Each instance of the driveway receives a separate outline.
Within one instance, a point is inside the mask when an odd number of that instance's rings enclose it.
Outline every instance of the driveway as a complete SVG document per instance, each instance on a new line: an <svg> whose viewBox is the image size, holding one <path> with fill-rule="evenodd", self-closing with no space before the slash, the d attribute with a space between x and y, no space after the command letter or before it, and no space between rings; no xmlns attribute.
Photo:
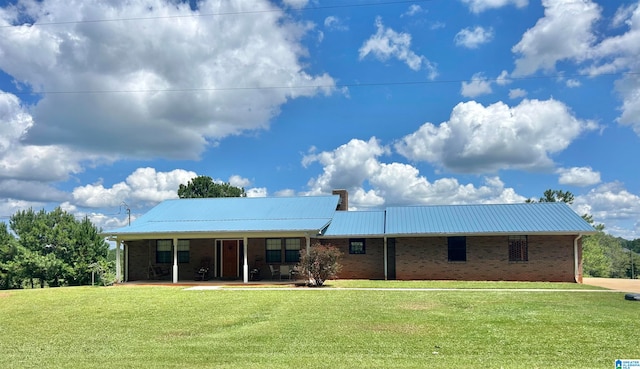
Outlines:
<svg viewBox="0 0 640 369"><path fill-rule="evenodd" d="M625 292L629 292L640 293L640 279L624 279L602 278L583 278L583 284L597 286L620 291Z"/></svg>

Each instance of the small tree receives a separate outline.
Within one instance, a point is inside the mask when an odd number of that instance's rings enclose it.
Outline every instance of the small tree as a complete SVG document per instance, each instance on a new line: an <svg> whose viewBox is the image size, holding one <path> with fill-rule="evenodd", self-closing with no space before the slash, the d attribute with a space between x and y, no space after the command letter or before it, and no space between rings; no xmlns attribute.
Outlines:
<svg viewBox="0 0 640 369"><path fill-rule="evenodd" d="M338 260L342 254L335 246L316 243L310 247L309 253L306 249L301 250L301 255L299 263L296 267L296 271L302 276L308 276L310 286L321 287L326 280L336 277L342 267Z"/></svg>

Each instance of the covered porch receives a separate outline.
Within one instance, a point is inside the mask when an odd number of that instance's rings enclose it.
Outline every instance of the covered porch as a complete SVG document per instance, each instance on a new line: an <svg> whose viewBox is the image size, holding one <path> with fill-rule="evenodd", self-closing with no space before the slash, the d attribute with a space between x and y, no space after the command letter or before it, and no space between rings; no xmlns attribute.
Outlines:
<svg viewBox="0 0 640 369"><path fill-rule="evenodd" d="M200 235L187 234L175 235L157 235L152 238L140 237L115 237L116 247L116 271L118 283L127 282L169 283L180 284L199 282L240 282L245 284L262 281L292 283L296 278L293 268L298 262L301 249L310 247L312 237L307 233L289 233L242 235L222 234Z"/></svg>

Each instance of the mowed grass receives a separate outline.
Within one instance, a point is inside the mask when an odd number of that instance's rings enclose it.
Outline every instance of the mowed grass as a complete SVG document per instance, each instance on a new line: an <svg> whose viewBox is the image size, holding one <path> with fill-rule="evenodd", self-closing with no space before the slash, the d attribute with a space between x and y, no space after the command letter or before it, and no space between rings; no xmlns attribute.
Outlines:
<svg viewBox="0 0 640 369"><path fill-rule="evenodd" d="M279 289L188 291L178 287L120 287L106 288L83 287L0 292L0 368L458 368L612 368L616 358L640 358L640 303L624 300L624 294L609 292L448 291L353 290L332 288L287 290Z"/></svg>

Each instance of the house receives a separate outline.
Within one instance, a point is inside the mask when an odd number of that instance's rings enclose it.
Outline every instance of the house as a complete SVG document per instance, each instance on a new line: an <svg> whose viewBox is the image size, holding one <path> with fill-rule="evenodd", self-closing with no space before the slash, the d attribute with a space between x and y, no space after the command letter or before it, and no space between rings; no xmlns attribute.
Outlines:
<svg viewBox="0 0 640 369"><path fill-rule="evenodd" d="M343 253L341 278L382 279L403 279L550 281L582 282L581 236L596 233L593 228L564 203L541 203L389 207L379 211L348 211L348 196L345 190L337 190L330 196L181 199L164 201L130 225L103 234L117 243L117 260L124 258L124 281L166 278L175 282L208 278L238 280L285 278L291 276L283 272L298 262L300 250L317 242L337 246ZM117 269L118 280L122 278L122 270Z"/></svg>

